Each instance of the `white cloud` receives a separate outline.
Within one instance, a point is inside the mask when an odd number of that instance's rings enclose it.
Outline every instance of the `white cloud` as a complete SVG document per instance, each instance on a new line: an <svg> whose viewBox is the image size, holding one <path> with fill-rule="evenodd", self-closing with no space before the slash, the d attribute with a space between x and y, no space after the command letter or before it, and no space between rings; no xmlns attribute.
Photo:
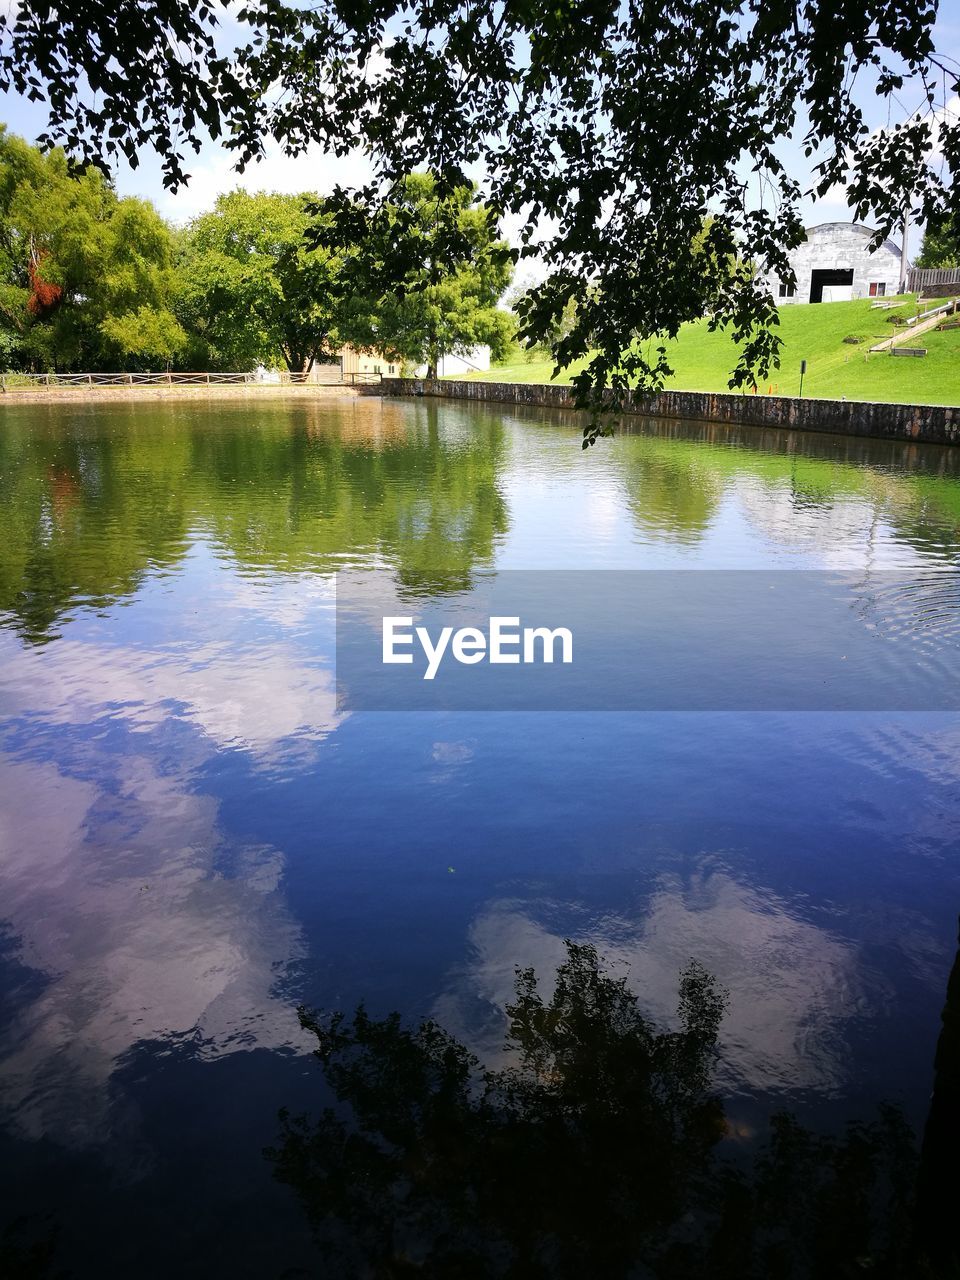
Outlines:
<svg viewBox="0 0 960 1280"><path fill-rule="evenodd" d="M281 893L284 855L270 846L231 846L219 828L219 801L194 790L190 778L159 771L144 756L109 757L100 761L111 780L106 788L60 773L54 764L5 757L0 770L0 807L7 818L0 830L0 876L4 916L15 934L22 962L45 976L41 992L20 1010L12 1026L0 1086L0 1099L19 1130L32 1138L55 1132L59 1141L74 1147L102 1141L118 1123L137 1124L128 1099L110 1083L118 1061L143 1040L193 1038L198 1055L213 1057L256 1048L306 1050L292 1001L275 992L288 964L304 955L304 941Z"/></svg>
<svg viewBox="0 0 960 1280"><path fill-rule="evenodd" d="M684 882L664 876L640 921L612 913L584 927L565 929L580 941L589 941L639 995L643 1009L661 1025L675 1024L680 970L695 957L731 992L721 1032L723 1077L731 1084L770 1091L810 1088L829 1094L843 1086L850 1066L845 1034L848 1021L884 1004L890 994L880 976L865 969L856 947L796 914L772 892L753 889L719 869ZM455 973L432 1013L443 1026L473 1042L486 1060L495 1061L503 1038L502 1012L513 995L515 966L535 968L549 993L554 972L565 955L562 937L530 914L520 901L491 902L470 928L471 961ZM477 1036L477 1010L485 1007L489 1015ZM570 909L557 903L558 913L566 916Z"/></svg>
<svg viewBox="0 0 960 1280"><path fill-rule="evenodd" d="M121 648L71 638L43 648L27 648L7 633L0 634L0 701L7 716L29 715L37 731L121 721L129 732L125 756L88 744L95 758L84 779L24 756L0 755L0 902L22 963L44 975L42 990L19 1011L0 1083L0 1098L22 1132L34 1136L53 1131L71 1146L99 1142L122 1117L136 1124L122 1091L110 1088L116 1063L143 1039L195 1040L197 1053L209 1057L255 1048L304 1048L293 1004L275 991L289 963L305 955L303 938L282 894L285 855L276 847L237 839L222 827L219 801L197 784L204 765L224 749L242 751L255 768L269 771L310 755L339 721L330 666L298 642L300 633L332 610L332 580L302 576L263 590L255 579L231 579L222 593L208 582L209 613L185 614L177 644ZM270 639L226 651L207 626L232 625L231 612L270 623ZM152 757L152 732L180 723L195 729L158 768Z"/></svg>
<svg viewBox="0 0 960 1280"><path fill-rule="evenodd" d="M194 724L217 749L240 749L266 767L323 739L340 721L331 671L277 642L232 655L214 643L196 643L186 652L170 649L119 649L64 639L51 650L8 651L0 684L5 714L41 713L60 724L84 724L109 712L120 714L133 731L148 731L172 719Z"/></svg>
<svg viewBox="0 0 960 1280"><path fill-rule="evenodd" d="M372 176L371 162L361 151L355 150L342 157L324 153L319 146L312 146L303 155L293 156L286 155L280 145L272 139L265 144L265 157L260 161L248 166L242 175L235 170L233 157L221 147L212 144L204 149L190 168L191 177L188 186L173 194L165 191L156 198L162 215L181 223L211 209L219 195L239 187L252 192L263 190L289 194L304 192L328 193L337 185L352 187L368 182ZM135 173L128 185L135 185Z"/></svg>

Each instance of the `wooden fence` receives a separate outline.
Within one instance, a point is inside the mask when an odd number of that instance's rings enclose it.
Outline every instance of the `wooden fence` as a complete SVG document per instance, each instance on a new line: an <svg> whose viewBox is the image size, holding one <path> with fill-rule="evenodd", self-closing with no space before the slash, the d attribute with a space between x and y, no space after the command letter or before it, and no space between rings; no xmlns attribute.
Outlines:
<svg viewBox="0 0 960 1280"><path fill-rule="evenodd" d="M351 385L380 382L382 374L370 372L344 373L339 365L321 365L308 372L270 371L265 374L238 372L127 373L123 372L89 373L49 373L37 374L14 372L0 374L0 391L57 388L87 388L155 386L207 386L211 387L245 385L260 387L278 386Z"/></svg>
<svg viewBox="0 0 960 1280"><path fill-rule="evenodd" d="M907 292L928 293L940 287L946 287L951 291L960 291L960 266L951 268L929 269L913 268L909 270L907 280Z"/></svg>

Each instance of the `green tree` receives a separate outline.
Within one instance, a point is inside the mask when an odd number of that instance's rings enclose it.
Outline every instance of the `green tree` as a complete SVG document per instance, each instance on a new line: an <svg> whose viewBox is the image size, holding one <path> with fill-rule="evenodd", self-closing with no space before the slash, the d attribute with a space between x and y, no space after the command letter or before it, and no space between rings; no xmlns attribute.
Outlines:
<svg viewBox="0 0 960 1280"><path fill-rule="evenodd" d="M529 295L537 286L539 280L531 276L519 283L515 282L504 301L513 318L514 326L514 342L526 359L531 360L537 356L548 359L555 346L572 332L577 322L578 308L576 300L572 297L552 318L543 335L534 342L521 343L519 339Z"/></svg>
<svg viewBox="0 0 960 1280"><path fill-rule="evenodd" d="M936 223L931 223L926 228L921 245L921 249L914 265L919 268L926 269L955 267L960 265L960 236L957 229L957 224L952 218Z"/></svg>
<svg viewBox="0 0 960 1280"><path fill-rule="evenodd" d="M443 354L463 354L480 345L489 345L496 359L506 351L512 336L512 318L497 305L512 276L512 255L509 245L498 237L498 222L494 210L478 201L475 186L461 184L448 191L440 189L432 174L416 173L405 176L381 203L365 201L362 196L345 194L324 204L326 215L316 233L320 243L338 244L346 255L343 286L346 294L341 332L351 344L362 349L382 350L413 366L426 364L429 377L435 377Z"/></svg>
<svg viewBox="0 0 960 1280"><path fill-rule="evenodd" d="M172 233L148 201L119 197L98 168L76 169L60 149L45 154L0 128L0 320L5 358L13 367L72 369L115 368L171 359L185 344L185 335L171 309L174 282Z"/></svg>
<svg viewBox="0 0 960 1280"><path fill-rule="evenodd" d="M174 313L176 278L174 267L174 239L169 227L148 201L128 197L117 201L112 210L100 257L99 286L91 291L90 304L98 331L104 339L104 353L108 362L129 364L131 360L171 362L185 347L187 336Z"/></svg>
<svg viewBox="0 0 960 1280"><path fill-rule="evenodd" d="M251 193L239 189L219 197L212 211L195 219L183 235L179 263L180 283L178 306L181 319L194 336L191 354L197 363L245 370L260 362L272 366L283 364L291 371L304 372L337 349L340 258L328 249L312 247L304 236L318 219L309 206L317 204L318 196Z"/></svg>

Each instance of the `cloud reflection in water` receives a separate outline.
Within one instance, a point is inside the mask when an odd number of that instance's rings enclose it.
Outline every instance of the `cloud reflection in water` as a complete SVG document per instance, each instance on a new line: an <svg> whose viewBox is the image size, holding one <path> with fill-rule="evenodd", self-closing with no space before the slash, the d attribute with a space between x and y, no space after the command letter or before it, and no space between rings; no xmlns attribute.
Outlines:
<svg viewBox="0 0 960 1280"><path fill-rule="evenodd" d="M721 1031L723 1075L727 1087L770 1093L810 1090L829 1097L847 1084L850 1056L843 1025L886 994L881 978L866 971L855 947L789 910L787 903L772 892L742 884L726 870L707 867L688 883L670 875L660 877L643 917L635 921L613 912L594 920L584 920L570 931L577 941L591 943L613 963L640 995L645 1011L657 1021L669 1024L675 1010L678 972L695 957L732 993ZM541 903L534 914L527 903L506 899L490 903L470 926L470 959L435 1004L434 1016L455 1034L477 1037L477 1009L487 1009L488 1049L502 1036L502 1025L492 1011L502 1011L512 996L515 966L531 966L544 975L554 972L564 955L563 937L550 926L550 917L577 918L572 903Z"/></svg>

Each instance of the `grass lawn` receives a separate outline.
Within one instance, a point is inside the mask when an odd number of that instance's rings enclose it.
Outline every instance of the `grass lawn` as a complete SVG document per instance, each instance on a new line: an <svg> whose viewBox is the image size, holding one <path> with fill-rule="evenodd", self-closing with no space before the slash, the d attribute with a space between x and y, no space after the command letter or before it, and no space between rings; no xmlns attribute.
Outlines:
<svg viewBox="0 0 960 1280"><path fill-rule="evenodd" d="M807 359L804 396L894 402L960 405L960 329L926 332L914 344L928 349L926 358L894 357L886 353L868 354L868 347L896 332L887 318L895 314L910 316L916 313L916 299L911 295L894 311L871 310L870 300L786 306L780 310L780 331L784 341L781 366L758 390L783 395L798 394L800 359ZM726 392L729 373L736 361L736 347L725 333L710 333L704 320L685 326L677 340L668 343L668 358L675 372L666 385L671 389ZM541 383L550 382L551 363L543 360L519 360L470 377L484 380ZM864 339L859 345L844 343L846 336ZM557 380L568 383L576 366Z"/></svg>

